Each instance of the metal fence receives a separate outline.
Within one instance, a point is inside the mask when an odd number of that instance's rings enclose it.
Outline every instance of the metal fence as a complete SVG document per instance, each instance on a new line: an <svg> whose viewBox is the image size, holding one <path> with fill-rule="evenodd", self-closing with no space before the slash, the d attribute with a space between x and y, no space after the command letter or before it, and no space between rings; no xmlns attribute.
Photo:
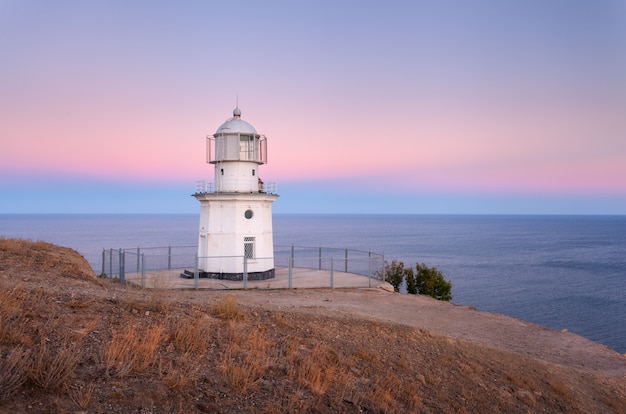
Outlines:
<svg viewBox="0 0 626 414"><path fill-rule="evenodd" d="M102 267L101 276L107 277L118 278L124 281L126 273L139 273L142 271L167 270L176 269L193 266L195 258L197 254L197 246L168 246L166 247L146 247L124 248L103 250L102 255Z"/></svg>
<svg viewBox="0 0 626 414"><path fill-rule="evenodd" d="M102 253L102 276L121 279L143 287L160 288L245 289L324 288L347 287L370 287L384 279L384 256L378 253L342 248L291 246L277 245L274 250L274 258L247 258L243 256L226 257L222 256L197 257L197 246L170 246L164 247L105 249ZM243 270L242 280L201 279L198 263L222 259L241 260ZM250 281L248 277L248 266L251 260L257 264L265 260L274 260L275 277L271 279Z"/></svg>
<svg viewBox="0 0 626 414"><path fill-rule="evenodd" d="M275 263L279 266L289 267L289 262L291 259L291 267L298 268L325 270L330 271L331 267L336 271L361 275L379 277L384 267L384 255L369 251L365 251L342 248L317 247L274 245Z"/></svg>

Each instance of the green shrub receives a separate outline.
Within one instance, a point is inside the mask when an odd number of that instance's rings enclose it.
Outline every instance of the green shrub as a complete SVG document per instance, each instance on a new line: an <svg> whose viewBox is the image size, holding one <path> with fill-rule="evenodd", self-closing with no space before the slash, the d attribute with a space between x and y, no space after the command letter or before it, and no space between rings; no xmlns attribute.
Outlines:
<svg viewBox="0 0 626 414"><path fill-rule="evenodd" d="M404 269L404 262L399 262L394 259L390 264L385 261L385 281L389 282L394 288L396 292L398 292L404 276L405 276L408 270L410 270L412 274L412 269Z"/></svg>
<svg viewBox="0 0 626 414"><path fill-rule="evenodd" d="M435 267L429 267L422 263L418 263L416 266L416 281L417 291L421 294L428 295L439 300L448 301L452 300L451 290L452 286L451 282L446 280L441 272Z"/></svg>
<svg viewBox="0 0 626 414"><path fill-rule="evenodd" d="M385 280L393 286L396 292L400 289L403 279L406 279L406 284L407 292L411 294L421 294L430 296L439 300L448 301L452 300L451 290L452 286L451 282L446 280L441 272L435 267L429 267L422 263L417 263L415 269L411 268L406 268L403 262L394 260L390 264L385 261Z"/></svg>

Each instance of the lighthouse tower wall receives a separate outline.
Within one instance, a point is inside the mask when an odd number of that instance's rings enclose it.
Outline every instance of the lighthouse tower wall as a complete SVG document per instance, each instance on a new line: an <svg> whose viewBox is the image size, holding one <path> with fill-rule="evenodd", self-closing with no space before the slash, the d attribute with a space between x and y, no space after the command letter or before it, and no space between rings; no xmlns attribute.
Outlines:
<svg viewBox="0 0 626 414"><path fill-rule="evenodd" d="M258 134L252 125L241 119L241 111L236 107L232 117L222 124L214 135L207 137L207 162L214 164L214 190L193 194L201 202L200 211L198 254L198 266L205 276L234 280L241 280L245 271L249 280L274 278L274 259L272 213L272 204L279 195L266 193L259 175L259 167L266 162L267 156L266 137Z"/></svg>
<svg viewBox="0 0 626 414"><path fill-rule="evenodd" d="M278 195L260 194L225 194L211 193L196 196L201 202L201 207L199 237L199 268L206 273L226 278L231 274L237 279L244 271L244 256L247 260L247 273L265 273L269 271L265 276L273 275L274 263L272 220L272 212L271 203L276 199Z"/></svg>
<svg viewBox="0 0 626 414"><path fill-rule="evenodd" d="M258 164L254 162L247 162L239 161L237 162L219 162L215 163L215 190L221 192L259 192L258 175Z"/></svg>

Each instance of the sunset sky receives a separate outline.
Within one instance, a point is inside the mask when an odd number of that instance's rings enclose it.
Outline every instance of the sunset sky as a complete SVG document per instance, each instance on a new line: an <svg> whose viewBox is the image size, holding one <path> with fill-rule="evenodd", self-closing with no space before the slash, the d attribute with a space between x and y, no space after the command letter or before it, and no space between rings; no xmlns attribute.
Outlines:
<svg viewBox="0 0 626 414"><path fill-rule="evenodd" d="M205 138L231 116L238 99L243 118L268 137L268 164L261 167L261 178L278 183L279 198L274 205L275 213L446 213L527 214L626 214L626 0L433 1L134 1L0 0L0 213L197 213L200 205L192 196L197 180L212 179L212 165L205 163Z"/></svg>

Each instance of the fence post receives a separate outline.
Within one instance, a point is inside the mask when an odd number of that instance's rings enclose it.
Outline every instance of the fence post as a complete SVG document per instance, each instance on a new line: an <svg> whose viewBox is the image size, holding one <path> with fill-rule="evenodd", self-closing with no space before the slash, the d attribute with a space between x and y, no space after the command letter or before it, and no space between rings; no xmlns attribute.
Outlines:
<svg viewBox="0 0 626 414"><path fill-rule="evenodd" d="M141 254L137 259L139 263L140 258L141 260L141 283L142 289L145 288L145 261L144 254Z"/></svg>
<svg viewBox="0 0 626 414"><path fill-rule="evenodd" d="M333 258L331 255L330 266L330 288L333 289L334 287L334 271Z"/></svg>
<svg viewBox="0 0 626 414"><path fill-rule="evenodd" d="M288 261L288 288L291 289L292 287L292 272L293 262L293 258L289 258Z"/></svg>
<svg viewBox="0 0 626 414"><path fill-rule="evenodd" d="M106 251L103 247L102 256L102 270L101 275L102 277L106 276L105 271L105 253Z"/></svg>
<svg viewBox="0 0 626 414"><path fill-rule="evenodd" d="M371 251L368 251L368 287L371 287Z"/></svg>
<svg viewBox="0 0 626 414"><path fill-rule="evenodd" d="M198 255L195 256L194 273L194 289L197 290L198 290L199 278L199 259Z"/></svg>
<svg viewBox="0 0 626 414"><path fill-rule="evenodd" d="M125 251L121 249L120 250L120 265L119 263L120 271L120 280L121 282L125 282Z"/></svg>
<svg viewBox="0 0 626 414"><path fill-rule="evenodd" d="M111 274L110 276L113 277L112 262L113 249L110 249L109 254L109 270Z"/></svg>
<svg viewBox="0 0 626 414"><path fill-rule="evenodd" d="M171 270L171 245L168 245L168 270Z"/></svg>
<svg viewBox="0 0 626 414"><path fill-rule="evenodd" d="M348 250L346 247L345 252L345 273L349 272L348 271Z"/></svg>
<svg viewBox="0 0 626 414"><path fill-rule="evenodd" d="M247 264L248 266L248 260L247 256L244 255L243 268L243 288L244 290L247 289L248 275Z"/></svg>
<svg viewBox="0 0 626 414"><path fill-rule="evenodd" d="M292 243L291 250L291 260L294 261L295 254L294 251L294 246ZM294 263L295 265L295 262Z"/></svg>
<svg viewBox="0 0 626 414"><path fill-rule="evenodd" d="M320 245L319 250L319 265L318 269L321 270L322 268L322 248Z"/></svg>

